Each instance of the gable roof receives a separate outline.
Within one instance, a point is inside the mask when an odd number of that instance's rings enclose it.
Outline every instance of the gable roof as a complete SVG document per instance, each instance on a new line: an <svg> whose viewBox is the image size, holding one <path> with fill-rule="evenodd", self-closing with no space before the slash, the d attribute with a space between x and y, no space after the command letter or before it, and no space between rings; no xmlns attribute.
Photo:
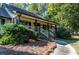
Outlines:
<svg viewBox="0 0 79 59"><path fill-rule="evenodd" d="M11 17L8 13L4 8L0 8L0 16L7 17L7 18L11 18Z"/></svg>
<svg viewBox="0 0 79 59"><path fill-rule="evenodd" d="M3 3L3 6L10 10L15 11L19 13L24 14L28 16L34 17L40 19L50 22L54 22L52 23L57 24L56 22L48 20L48 19L41 18L41 17L33 13L19 8L9 4ZM0 11L2 15L7 17L10 18L11 18L11 17L5 9L5 8ZM2 13L2 11L3 11L3 12Z"/></svg>
<svg viewBox="0 0 79 59"><path fill-rule="evenodd" d="M23 14L33 17L41 19L44 19L39 16L31 12L21 9L11 5L7 4L4 3L5 7L9 9L10 10L18 12L22 14Z"/></svg>

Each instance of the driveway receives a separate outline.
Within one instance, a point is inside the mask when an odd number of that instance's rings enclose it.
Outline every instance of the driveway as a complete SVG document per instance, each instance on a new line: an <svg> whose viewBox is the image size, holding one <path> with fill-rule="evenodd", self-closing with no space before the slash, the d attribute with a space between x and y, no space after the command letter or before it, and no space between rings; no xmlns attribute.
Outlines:
<svg viewBox="0 0 79 59"><path fill-rule="evenodd" d="M49 55L77 55L76 51L75 50L71 45L66 43L66 42L60 40L56 40L57 46L57 47L54 51L54 52Z"/></svg>

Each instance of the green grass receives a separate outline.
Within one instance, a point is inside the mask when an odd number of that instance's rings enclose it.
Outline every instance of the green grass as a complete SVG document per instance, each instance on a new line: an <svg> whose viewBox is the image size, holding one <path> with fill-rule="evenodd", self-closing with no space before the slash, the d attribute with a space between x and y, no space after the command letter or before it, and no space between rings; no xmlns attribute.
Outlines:
<svg viewBox="0 0 79 59"><path fill-rule="evenodd" d="M79 36L72 36L72 39L63 39L63 41L67 42L67 43L72 45L72 46L76 51L79 56Z"/></svg>
<svg viewBox="0 0 79 59"><path fill-rule="evenodd" d="M74 43L70 45L72 45L72 48L73 46L76 51L79 56L79 44Z"/></svg>

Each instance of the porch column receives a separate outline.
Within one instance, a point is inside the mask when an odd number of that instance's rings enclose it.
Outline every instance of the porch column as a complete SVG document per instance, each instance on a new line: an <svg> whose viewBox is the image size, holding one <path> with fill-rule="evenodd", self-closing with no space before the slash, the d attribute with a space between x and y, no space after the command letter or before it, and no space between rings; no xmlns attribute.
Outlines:
<svg viewBox="0 0 79 59"><path fill-rule="evenodd" d="M39 31L38 29L39 33L40 35L41 26L40 22L39 24L38 22Z"/></svg>
<svg viewBox="0 0 79 59"><path fill-rule="evenodd" d="M17 19L18 23L19 24L20 24L20 20L21 14L18 15L18 21Z"/></svg>
<svg viewBox="0 0 79 59"><path fill-rule="evenodd" d="M33 28L31 27L32 25L31 21L30 23L29 21L29 29Z"/></svg>
<svg viewBox="0 0 79 59"><path fill-rule="evenodd" d="M47 24L48 28L48 37L50 40L50 35L49 24Z"/></svg>
<svg viewBox="0 0 79 59"><path fill-rule="evenodd" d="M40 32L40 23L36 22L38 21L36 19L34 23L35 29L35 30L37 33L38 36Z"/></svg>
<svg viewBox="0 0 79 59"><path fill-rule="evenodd" d="M55 25L55 29L54 36L54 41L56 39L57 33L57 25Z"/></svg>
<svg viewBox="0 0 79 59"><path fill-rule="evenodd" d="M36 32L36 26L37 20L35 20L34 25L34 29Z"/></svg>
<svg viewBox="0 0 79 59"><path fill-rule="evenodd" d="M14 19L13 17L11 22L14 23Z"/></svg>

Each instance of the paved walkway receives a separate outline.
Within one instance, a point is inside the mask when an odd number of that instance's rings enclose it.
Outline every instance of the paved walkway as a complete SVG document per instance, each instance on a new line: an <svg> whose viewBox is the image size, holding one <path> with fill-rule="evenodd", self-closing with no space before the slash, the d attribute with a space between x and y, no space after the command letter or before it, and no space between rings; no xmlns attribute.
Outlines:
<svg viewBox="0 0 79 59"><path fill-rule="evenodd" d="M57 46L57 47L54 52L49 55L77 55L76 51L74 49L71 45L66 43L67 42L57 40L56 42L58 43Z"/></svg>

